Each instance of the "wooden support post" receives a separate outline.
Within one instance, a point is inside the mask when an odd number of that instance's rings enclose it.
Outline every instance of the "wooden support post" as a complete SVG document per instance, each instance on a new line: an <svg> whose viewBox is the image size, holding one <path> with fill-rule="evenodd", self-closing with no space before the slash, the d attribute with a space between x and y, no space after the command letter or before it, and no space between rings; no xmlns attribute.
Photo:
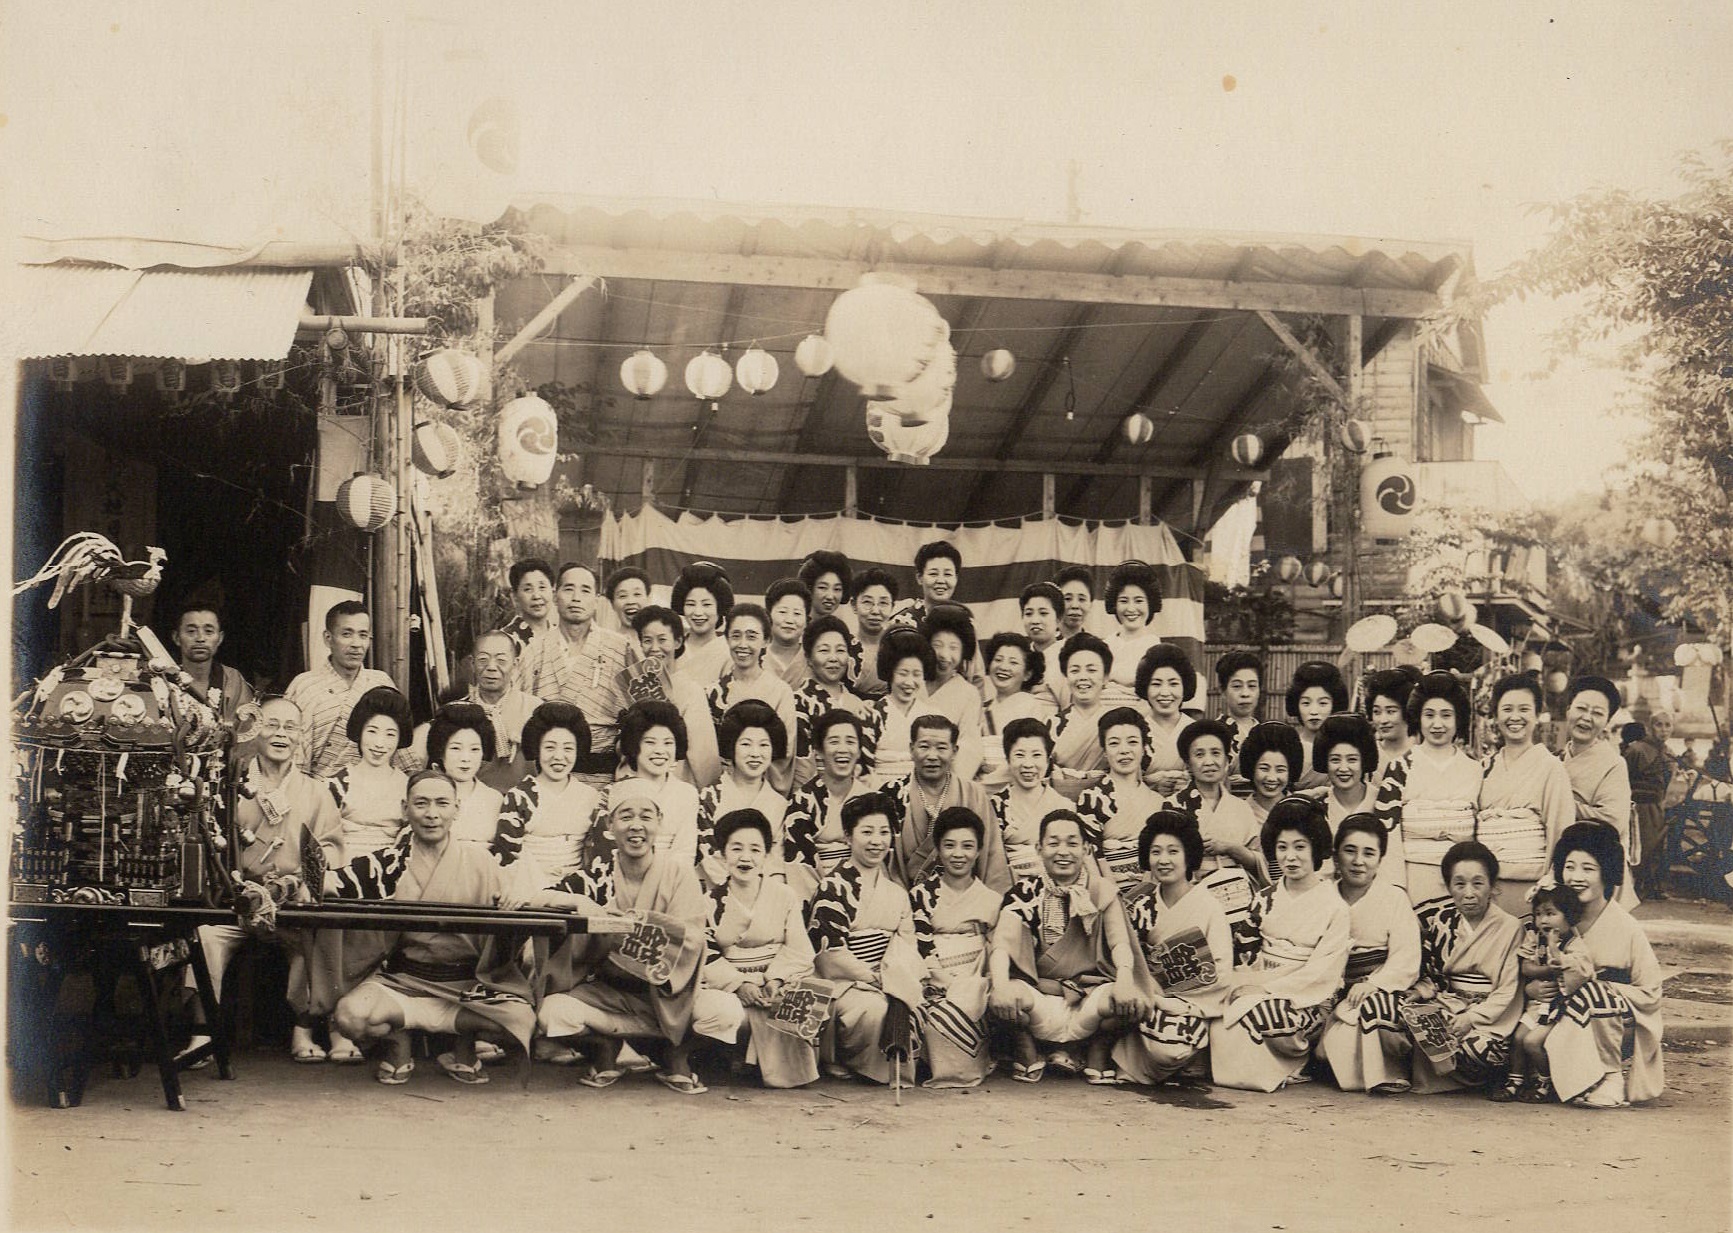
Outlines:
<svg viewBox="0 0 1733 1233"><path fill-rule="evenodd" d="M1140 475L1138 479L1138 502L1137 521L1138 525L1147 526L1152 523L1152 508L1153 486L1152 476ZM1200 481L1193 481L1194 491Z"/></svg>
<svg viewBox="0 0 1733 1233"><path fill-rule="evenodd" d="M1042 515L1044 519L1053 519L1056 515L1056 475L1051 472L1043 472L1042 477Z"/></svg>
<svg viewBox="0 0 1733 1233"><path fill-rule="evenodd" d="M644 506L654 506L655 502L656 468L656 460L652 458L646 458L643 462L641 477L641 498Z"/></svg>
<svg viewBox="0 0 1733 1233"><path fill-rule="evenodd" d="M1203 506L1206 494L1207 480L1201 479L1195 479L1190 482L1191 496L1191 533L1200 539L1204 530L1200 525L1203 514Z"/></svg>
<svg viewBox="0 0 1733 1233"><path fill-rule="evenodd" d="M845 516L852 518L858 516L858 467L850 466L844 469L844 502L843 511Z"/></svg>
<svg viewBox="0 0 1733 1233"><path fill-rule="evenodd" d="M1344 469L1343 519L1344 545L1342 619L1344 630L1360 617L1362 606L1361 582L1359 577L1360 497L1360 464L1357 456L1348 454L1348 462ZM1345 353L1347 408L1351 416L1360 416L1364 394L1364 317L1356 314L1347 317Z"/></svg>

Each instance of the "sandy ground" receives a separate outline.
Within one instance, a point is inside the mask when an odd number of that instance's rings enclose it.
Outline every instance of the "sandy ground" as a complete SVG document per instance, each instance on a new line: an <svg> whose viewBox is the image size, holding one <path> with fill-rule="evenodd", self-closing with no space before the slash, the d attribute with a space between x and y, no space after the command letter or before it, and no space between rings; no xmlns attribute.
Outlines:
<svg viewBox="0 0 1733 1233"><path fill-rule="evenodd" d="M887 1090L832 1080L792 1093L717 1085L703 1098L678 1097L637 1076L601 1093L577 1087L569 1071L540 1066L527 1093L499 1070L488 1088L459 1088L424 1061L408 1086L382 1089L364 1068L296 1067L275 1050L241 1053L237 1081L222 1083L208 1070L187 1077L188 1111L164 1111L155 1075L94 1079L82 1109L59 1111L14 1102L10 1118L10 1212L15 1227L53 1229L487 1229L728 1230L903 1228L979 1229L1152 1227L1158 1223L1218 1230L1422 1230L1470 1227L1543 1229L1590 1216L1603 1229L1725 1230L1732 1226L1733 1001L1727 991L1733 935L1724 912L1696 919L1678 910L1658 949L1679 987L1708 995L1688 1006L1669 997L1668 1092L1648 1107L1603 1113L1560 1107L1496 1106L1470 1095L1370 1099L1314 1083L1275 1094L1095 1088L1054 1077L1033 1088L998 1079L972 1092L909 1091L898 1109Z"/></svg>

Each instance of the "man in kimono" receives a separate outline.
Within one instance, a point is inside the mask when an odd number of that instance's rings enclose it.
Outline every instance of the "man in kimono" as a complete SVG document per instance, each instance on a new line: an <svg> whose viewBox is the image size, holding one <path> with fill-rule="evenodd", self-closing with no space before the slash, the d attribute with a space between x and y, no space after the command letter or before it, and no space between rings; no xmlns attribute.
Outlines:
<svg viewBox="0 0 1733 1233"><path fill-rule="evenodd" d="M1567 742L1562 759L1571 783L1577 821L1598 822L1612 827L1627 854L1632 850L1631 831L1633 809L1628 767L1609 734L1612 717L1622 707L1622 697L1613 682L1599 676L1584 676L1574 680L1565 722ZM1635 904L1631 894L1632 877L1626 876L1623 882L1627 904Z"/></svg>
<svg viewBox="0 0 1733 1233"><path fill-rule="evenodd" d="M235 723L239 707L254 700L254 693L239 670L217 661L216 656L224 638L220 617L214 607L195 601L185 605L176 620L171 639L179 653L178 667L192 679L189 691L201 701L210 702L210 690L214 687L220 691L219 716L225 723Z"/></svg>
<svg viewBox="0 0 1733 1233"><path fill-rule="evenodd" d="M626 780L610 791L608 833L612 849L550 888L526 893L522 905L577 912L607 927L566 941L539 969L535 981L540 996L538 1024L549 1038L596 1037L589 1047L592 1067L579 1081L589 1087L609 1087L625 1073L618 1059L622 1041L651 1039L681 1046L690 1031L705 951L710 904L691 865L668 853L658 853L654 845L660 822L660 808L640 780ZM683 1095L703 1092L681 1050L673 1049L657 1081Z"/></svg>
<svg viewBox="0 0 1733 1233"><path fill-rule="evenodd" d="M950 807L963 806L982 819L991 816L988 792L974 780L963 781L953 773L959 729L945 716L929 714L916 717L911 724L910 745L914 766L911 775L887 782L881 790L896 804L897 813L893 820L895 843L889 868L906 889L914 886L936 867L937 855L933 826L941 812ZM1012 882L999 827L989 828L977 862L977 876L992 890L1002 894L1009 890Z"/></svg>
<svg viewBox="0 0 1733 1233"><path fill-rule="evenodd" d="M517 643L506 630L491 630L476 638L472 654L474 682L464 699L481 707L493 725L496 736L496 760L482 769L479 778L501 792L507 790L522 777L524 767L519 755L524 726L543 700L516 687Z"/></svg>

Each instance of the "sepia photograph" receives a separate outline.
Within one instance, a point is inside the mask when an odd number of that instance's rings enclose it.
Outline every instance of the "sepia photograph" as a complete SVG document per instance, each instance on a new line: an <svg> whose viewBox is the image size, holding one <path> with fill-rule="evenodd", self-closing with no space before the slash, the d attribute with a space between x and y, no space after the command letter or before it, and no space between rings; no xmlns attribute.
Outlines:
<svg viewBox="0 0 1733 1233"><path fill-rule="evenodd" d="M1119 2L308 0L292 5L0 0L0 391L10 543L3 1228L42 1231L828 1230L1188 1227L1293 1233L1543 1227L1558 1219L1686 1233L1733 1229L1733 9L1722 3Z"/></svg>

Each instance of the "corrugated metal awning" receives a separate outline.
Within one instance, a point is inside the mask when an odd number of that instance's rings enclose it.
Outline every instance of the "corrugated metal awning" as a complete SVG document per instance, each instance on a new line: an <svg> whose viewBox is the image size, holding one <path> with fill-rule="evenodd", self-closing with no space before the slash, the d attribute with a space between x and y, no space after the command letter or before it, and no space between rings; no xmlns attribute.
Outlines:
<svg viewBox="0 0 1733 1233"><path fill-rule="evenodd" d="M12 319L0 327L15 336L7 350L19 359L107 355L190 360L278 360L288 356L314 275L308 270L257 270L210 272L171 270L131 270L79 265L20 266L15 272Z"/></svg>

